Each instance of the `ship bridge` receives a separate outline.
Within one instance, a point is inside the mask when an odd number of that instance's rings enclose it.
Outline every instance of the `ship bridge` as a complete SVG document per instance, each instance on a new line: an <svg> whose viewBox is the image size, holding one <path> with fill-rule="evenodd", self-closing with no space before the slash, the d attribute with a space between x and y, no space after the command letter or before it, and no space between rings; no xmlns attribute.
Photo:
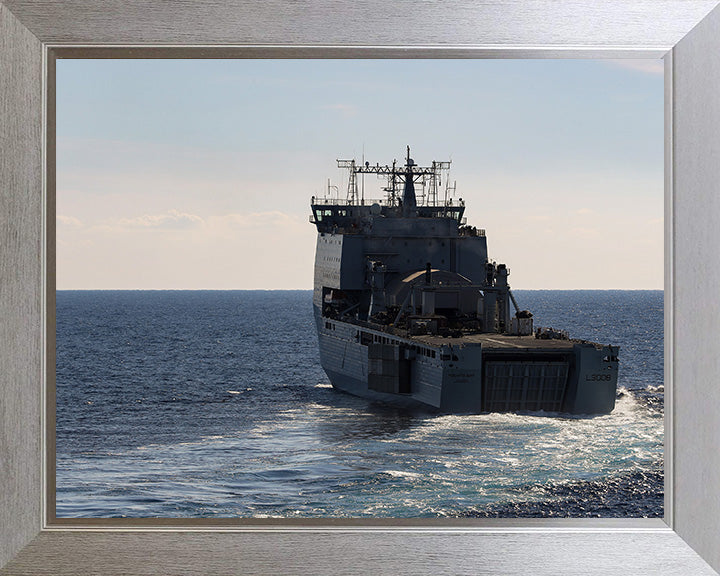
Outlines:
<svg viewBox="0 0 720 576"><path fill-rule="evenodd" d="M310 222L318 229L315 266L315 303L319 308L327 295L341 293L352 313L366 318L385 301L385 286L425 268L429 264L432 269L466 277L474 286L487 283L487 249L485 231L468 225L464 216L465 202L454 198L455 185L450 186L448 174L450 162L433 161L429 166L419 166L411 159L409 149L404 165L371 165L368 161L360 164L352 160L338 160L338 166L349 171L347 198L330 197L334 187L328 184L328 198L312 198ZM385 180L383 199L372 199L365 196L365 186L361 178L372 173ZM387 293L388 300L394 302L392 293Z"/></svg>
<svg viewBox="0 0 720 576"><path fill-rule="evenodd" d="M369 230L367 225L376 219L436 219L449 220L456 229L466 224L464 217L465 205L462 199L454 201L455 186L449 184L450 161L433 161L430 166L417 166L410 156L410 150L408 146L405 164L400 167L395 160L392 165L372 165L368 162L358 164L355 160L337 160L338 167L347 169L349 174L346 199L332 198L331 192L339 189L328 182L327 196L323 198L313 197L311 201L312 214L310 220L320 232L356 233ZM365 174L373 174L387 181L383 189L386 198L374 200L365 198ZM442 189L443 179L446 185Z"/></svg>
<svg viewBox="0 0 720 576"><path fill-rule="evenodd" d="M454 230L454 236L459 233L471 235L473 230L460 230L466 225L466 220L463 216L465 208L463 201L456 205L438 206L417 206L412 216L403 216L401 205L389 205L381 200L370 200L368 204L354 204L344 200L312 197L310 222L316 225L318 232L352 234L363 232L370 233L373 228L372 224L380 220L396 220L393 224L389 222L386 224L396 229L400 226L407 230L408 224L402 225L397 220L408 219L424 221L431 219L440 219L448 222L445 227L449 230ZM475 235L484 235L484 231L475 231Z"/></svg>

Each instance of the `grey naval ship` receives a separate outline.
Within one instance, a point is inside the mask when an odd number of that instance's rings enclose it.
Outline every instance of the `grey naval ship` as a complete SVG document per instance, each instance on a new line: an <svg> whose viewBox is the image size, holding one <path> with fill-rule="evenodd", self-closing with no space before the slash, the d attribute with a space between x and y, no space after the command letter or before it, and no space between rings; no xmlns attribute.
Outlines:
<svg viewBox="0 0 720 576"><path fill-rule="evenodd" d="M450 162L436 161L425 167L414 164L408 146L405 164L382 165L338 159L338 167L349 170L347 198L341 199L329 182L326 198L312 197L310 221L317 227L313 304L322 366L335 388L374 401L449 413L538 411L589 415L610 413L615 406L619 347L569 338L565 331L533 326L533 313L519 308L508 282L509 268L488 258L485 231L466 224L463 198L454 201L455 185L448 182ZM386 180L383 199L367 200L364 193L365 174Z"/></svg>

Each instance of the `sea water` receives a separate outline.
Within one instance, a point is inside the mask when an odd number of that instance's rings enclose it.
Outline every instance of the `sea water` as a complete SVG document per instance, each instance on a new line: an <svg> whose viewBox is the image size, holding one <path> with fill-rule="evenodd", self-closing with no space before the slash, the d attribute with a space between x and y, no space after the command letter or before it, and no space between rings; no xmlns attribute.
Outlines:
<svg viewBox="0 0 720 576"><path fill-rule="evenodd" d="M519 305L534 312L535 325L566 329L571 336L620 346L619 390L615 410L609 415L585 418L541 413L456 415L409 412L376 404L335 391L320 367L310 291L57 291L57 517L466 517L491 516L662 517L663 509L663 291L515 291Z"/></svg>

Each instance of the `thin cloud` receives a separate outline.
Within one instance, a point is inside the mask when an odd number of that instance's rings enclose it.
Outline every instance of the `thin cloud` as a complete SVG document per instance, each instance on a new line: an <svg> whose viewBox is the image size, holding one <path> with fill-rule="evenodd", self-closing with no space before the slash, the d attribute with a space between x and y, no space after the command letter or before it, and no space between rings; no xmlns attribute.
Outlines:
<svg viewBox="0 0 720 576"><path fill-rule="evenodd" d="M600 234L600 230L596 228L577 227L570 230L570 237L582 239L592 239L598 237Z"/></svg>
<svg viewBox="0 0 720 576"><path fill-rule="evenodd" d="M660 59L619 59L617 60L607 60L608 63L614 66L646 73L653 75L664 75L664 62Z"/></svg>
<svg viewBox="0 0 720 576"><path fill-rule="evenodd" d="M117 224L122 227L131 228L173 229L187 229L196 228L204 225L204 220L200 217L196 215L187 213L182 213L174 209L170 209L166 214L151 215L147 214L129 219L120 219Z"/></svg>
<svg viewBox="0 0 720 576"><path fill-rule="evenodd" d="M291 226L297 224L297 219L288 214L278 211L268 211L266 212L244 213L233 213L222 216L222 220L233 228L248 229L270 228L271 229L281 226Z"/></svg>
<svg viewBox="0 0 720 576"><path fill-rule="evenodd" d="M81 221L75 217L58 214L56 218L56 221L58 225L63 227L77 229L83 226Z"/></svg>

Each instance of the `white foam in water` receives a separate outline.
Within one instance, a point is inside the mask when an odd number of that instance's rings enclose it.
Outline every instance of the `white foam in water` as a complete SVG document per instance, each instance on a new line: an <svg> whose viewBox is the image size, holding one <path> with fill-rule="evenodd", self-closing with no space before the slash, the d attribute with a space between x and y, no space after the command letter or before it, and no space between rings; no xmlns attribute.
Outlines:
<svg viewBox="0 0 720 576"><path fill-rule="evenodd" d="M407 478L414 479L419 477L421 475L418 473L405 471L395 470L385 470L381 472L397 478Z"/></svg>
<svg viewBox="0 0 720 576"><path fill-rule="evenodd" d="M534 414L510 414L454 415L419 418L385 436L371 434L364 440L339 436L323 437L318 428L322 413L332 412L341 428L343 418L355 427L357 420L374 423L372 415L315 404L283 411L281 420L260 422L239 436L207 435L197 441L139 446L135 453L153 452L153 458L144 457L142 467L114 484L132 490L141 485L147 487L169 467L184 475L180 490L189 493L189 484L202 502L218 499L227 507L227 489L223 489L221 475L227 475L229 462L239 475L246 494L261 493L280 502L272 511L246 502L245 515L263 517L320 515L401 516L446 516L495 502L548 499L546 485L577 479L587 481L647 468L662 459L662 419L627 393L620 397L612 414L593 418L557 417ZM193 464L182 459L187 449L202 455L223 447L229 460L203 459ZM302 481L305 489L288 492L286 482ZM220 487L201 479L207 476L219 476ZM315 499L324 504L307 508L302 502ZM96 487L109 477L95 473ZM117 455L119 462L133 454Z"/></svg>
<svg viewBox="0 0 720 576"><path fill-rule="evenodd" d="M57 512L59 517L148 516L171 517L225 516L284 517L327 516L443 517L468 515L497 507L512 517L518 502L557 502L556 512L575 514L606 486L641 473L628 498L645 498L648 491L660 494L663 451L662 380L662 294L646 296L633 293L593 294L582 307L596 306L593 318L602 317L602 300L623 304L630 318L638 315L638 299L650 298L649 310L656 328L647 335L649 315L624 327L621 334L572 334L621 345L621 382L632 390L621 388L614 412L606 416L586 417L539 413L517 414L443 415L413 414L381 407L333 390L318 367L316 343L307 338L314 326L307 310L311 295L181 294L77 295L77 299L97 298L96 325L107 325L111 298L118 298L118 309L127 310L124 299L155 300L137 312L159 334L167 317L169 338L154 338L123 366L141 366L151 347L189 336L198 325L212 324L222 357L213 360L202 340L190 340L180 363L168 356L164 368L170 376L156 377L153 390L142 372L107 376L98 382L73 381L67 374L93 374L108 367L88 355L76 357L82 369L62 363L69 353L62 347L71 343L80 349L84 336L75 330L77 317L93 320L84 303L76 317L64 316L61 293L59 309ZM253 311L247 322L272 323L278 309L285 310L276 348L259 355L252 345L257 324L239 330L235 311ZM527 303L547 325L567 325L568 301L583 295L535 293L537 301L553 297L565 318L544 320L542 307ZM181 317L162 310L159 299L182 300ZM601 504L612 514L625 514L627 500ZM112 339L123 330L114 326L105 336L104 347L113 350ZM264 315L257 313L267 298L273 299ZM267 355L283 360L268 365Z"/></svg>
<svg viewBox="0 0 720 576"><path fill-rule="evenodd" d="M409 433L403 442L408 446L432 443L436 450L434 461L459 482L473 482L499 499L511 496L514 489L519 485L562 481L577 478L585 480L644 469L662 459L663 420L640 404L632 395L626 393L619 398L615 410L609 415L591 418L571 417L552 417L533 414L492 414L472 416L444 416L429 420ZM454 444L463 447L464 456L459 461L454 454L448 454L447 460L438 457L444 448L450 448Z"/></svg>

